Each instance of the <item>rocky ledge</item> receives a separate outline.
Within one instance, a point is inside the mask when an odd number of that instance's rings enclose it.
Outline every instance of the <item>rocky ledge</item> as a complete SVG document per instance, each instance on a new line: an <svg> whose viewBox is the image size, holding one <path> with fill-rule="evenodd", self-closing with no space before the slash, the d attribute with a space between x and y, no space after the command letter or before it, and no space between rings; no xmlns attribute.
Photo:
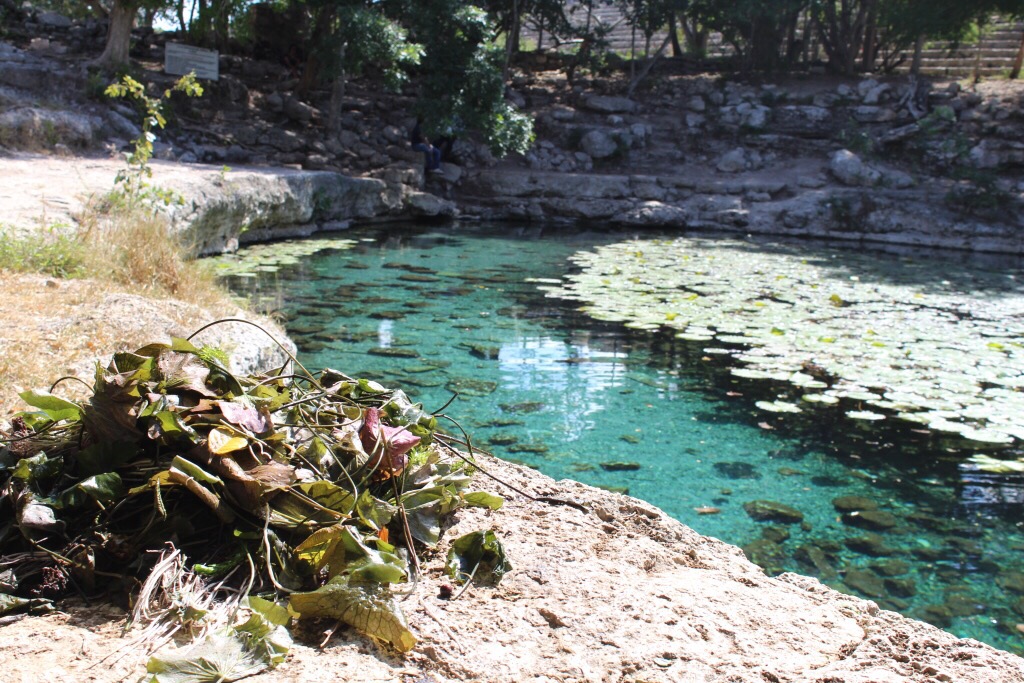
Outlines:
<svg viewBox="0 0 1024 683"><path fill-rule="evenodd" d="M234 250L242 243L308 235L318 231L346 228L353 222L455 215L454 204L414 188L422 182L422 172L410 165L395 164L374 177L353 178L336 172L275 168L221 168L176 162L152 161L150 186L168 192L169 202L156 201L155 205L202 255ZM74 222L88 204L106 197L115 187L114 179L125 165L114 160L82 157L59 157L23 154L0 159L0 173L7 181L0 190L4 223L27 227Z"/></svg>
<svg viewBox="0 0 1024 683"><path fill-rule="evenodd" d="M736 548L697 533L643 502L569 481L555 481L531 470L486 457L480 463L493 475L536 497L558 497L575 505L551 505L505 490L506 506L494 513L472 508L459 511L438 552L427 559L421 579L401 605L420 644L407 656L401 658L350 631L340 631L323 650L299 644L280 669L251 678L255 682L363 680L441 681L681 681L879 683L956 681L962 683L1016 683L1024 679L1024 659L878 608L874 603L841 594L810 578L791 574L769 579ZM145 654L128 649L96 666L128 641L117 638L123 618L115 612L80 607L6 626L0 644L7 680L85 680L101 682L131 679L141 673ZM494 588L474 587L457 599L441 597L447 540L484 528L493 528L503 541L514 569ZM478 475L481 485L498 490L497 484ZM75 657L53 656L74 651Z"/></svg>

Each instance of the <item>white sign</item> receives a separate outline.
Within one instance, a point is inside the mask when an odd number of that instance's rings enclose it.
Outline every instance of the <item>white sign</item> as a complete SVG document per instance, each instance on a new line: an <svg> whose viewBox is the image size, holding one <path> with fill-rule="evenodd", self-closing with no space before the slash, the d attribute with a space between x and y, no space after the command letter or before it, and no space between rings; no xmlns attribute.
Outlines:
<svg viewBox="0 0 1024 683"><path fill-rule="evenodd" d="M165 72L174 75L183 75L194 72L198 79L219 80L219 55L217 51L198 48L168 41L165 48Z"/></svg>

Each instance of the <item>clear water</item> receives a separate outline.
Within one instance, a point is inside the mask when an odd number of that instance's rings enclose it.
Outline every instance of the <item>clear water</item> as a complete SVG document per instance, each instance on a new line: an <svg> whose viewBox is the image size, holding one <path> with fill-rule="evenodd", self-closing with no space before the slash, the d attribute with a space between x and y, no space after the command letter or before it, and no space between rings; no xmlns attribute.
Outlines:
<svg viewBox="0 0 1024 683"><path fill-rule="evenodd" d="M588 319L560 301L544 298L527 278L561 278L573 252L634 235L508 227L401 229L392 227L343 234L360 242L353 250L325 250L293 266L230 281L234 289L281 314L307 368L332 367L403 389L429 410L438 410L457 391L461 394L445 412L457 418L478 444L500 456L525 463L555 478L570 478L598 486L626 489L700 532L743 547L771 572L792 571L814 575L838 589L874 599L881 605L1015 652L1024 654L1024 563L1024 477L977 473L942 442L905 427L874 428L829 412L782 417L761 412L752 404L771 393L764 385L731 377L721 361L704 356L701 345ZM875 538L893 554L877 557L847 548L846 540L869 533L845 523L831 501L850 495L869 497L899 523ZM743 503L757 499L781 502L802 512L804 524L757 523L744 510ZM952 264L936 263L936 273L948 273ZM608 469L610 463L628 463L631 469Z"/></svg>

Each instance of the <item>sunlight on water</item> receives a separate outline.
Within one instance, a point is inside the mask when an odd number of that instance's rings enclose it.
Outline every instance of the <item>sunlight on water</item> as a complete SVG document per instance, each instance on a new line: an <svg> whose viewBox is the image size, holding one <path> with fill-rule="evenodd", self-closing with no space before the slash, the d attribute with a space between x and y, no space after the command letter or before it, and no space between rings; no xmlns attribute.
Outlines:
<svg viewBox="0 0 1024 683"><path fill-rule="evenodd" d="M546 298L531 279L552 280L568 273L571 254L633 236L605 233L549 232L504 226L494 230L464 228L426 233L392 228L345 234L356 246L317 253L296 264L230 282L265 308L281 310L306 367L332 367L403 389L428 410L437 410L457 391L460 396L448 410L484 449L559 477L624 491L654 504L700 532L740 545L769 572L797 571L909 615L1019 653L1024 651L1024 638L1015 627L1024 620L1024 514L1024 475L987 475L950 450L947 442L914 432L911 425L873 425L825 410L793 416L768 414L753 407L756 401L774 396L770 385L730 375L729 359L706 354L704 344L588 319L565 303ZM787 506L770 521L756 521L747 509L754 500ZM809 244L795 248L834 259L843 252Z"/></svg>

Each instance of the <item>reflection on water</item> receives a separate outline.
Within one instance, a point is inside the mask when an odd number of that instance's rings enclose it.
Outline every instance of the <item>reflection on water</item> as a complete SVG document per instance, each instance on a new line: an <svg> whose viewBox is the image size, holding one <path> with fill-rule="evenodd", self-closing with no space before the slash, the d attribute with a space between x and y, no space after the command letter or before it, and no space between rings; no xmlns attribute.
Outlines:
<svg viewBox="0 0 1024 683"><path fill-rule="evenodd" d="M560 278L571 253L627 237L600 233L547 235L536 229L365 232L355 250L318 253L296 266L232 283L269 307L282 309L306 367L333 367L399 387L434 411L458 391L459 397L446 412L458 418L478 445L551 475L622 490L653 503L700 532L737 544L770 572L797 571L902 612L1009 650L1024 652L1024 636L1015 627L1024 620L1024 514L1024 477L978 473L944 442L904 427L871 425L846 419L837 411L774 416L754 409L754 401L772 397L771 388L729 375L725 359L665 333L641 333L589 319L542 294L527 278ZM794 245L810 258L835 263L837 277L881 278L886 271L850 273L839 252ZM971 282L970 269L923 265L919 256L915 266L925 287L928 271ZM1014 263L991 263L978 270L979 284L1014 275ZM748 509L753 500L785 505L758 522Z"/></svg>

